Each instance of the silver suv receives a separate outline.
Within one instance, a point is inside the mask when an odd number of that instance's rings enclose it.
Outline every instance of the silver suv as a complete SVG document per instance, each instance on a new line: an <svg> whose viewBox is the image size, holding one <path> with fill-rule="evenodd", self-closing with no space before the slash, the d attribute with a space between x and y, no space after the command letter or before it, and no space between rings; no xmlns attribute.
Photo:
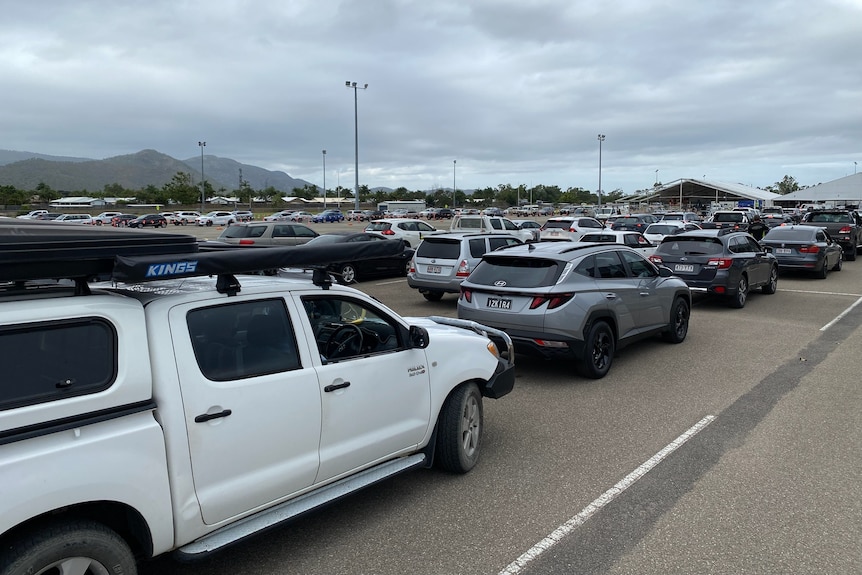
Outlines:
<svg viewBox="0 0 862 575"><path fill-rule="evenodd" d="M408 286L418 290L428 301L439 301L445 293L458 293L462 282L470 273L486 253L504 247L523 244L521 240L513 236L495 233L445 233L426 236L418 247L408 274Z"/></svg>
<svg viewBox="0 0 862 575"><path fill-rule="evenodd" d="M566 242L541 242L487 254L462 284L457 316L506 331L513 341L517 352L545 357L575 359L584 376L595 379L605 376L610 368L615 350L644 337L659 334L672 343L681 343L687 336L691 303L690 291L685 282L665 267L658 267L638 252L623 245L602 245Z"/></svg>

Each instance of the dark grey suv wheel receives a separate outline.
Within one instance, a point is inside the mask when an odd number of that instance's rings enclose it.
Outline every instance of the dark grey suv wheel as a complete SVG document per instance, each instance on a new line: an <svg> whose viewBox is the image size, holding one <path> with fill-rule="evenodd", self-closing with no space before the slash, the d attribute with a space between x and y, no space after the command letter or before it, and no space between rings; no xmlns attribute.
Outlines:
<svg viewBox="0 0 862 575"><path fill-rule="evenodd" d="M593 379L600 379L606 375L611 366L615 349L615 340L613 330L605 321L597 321L590 328L586 338L584 355L581 365L581 371L583 376Z"/></svg>

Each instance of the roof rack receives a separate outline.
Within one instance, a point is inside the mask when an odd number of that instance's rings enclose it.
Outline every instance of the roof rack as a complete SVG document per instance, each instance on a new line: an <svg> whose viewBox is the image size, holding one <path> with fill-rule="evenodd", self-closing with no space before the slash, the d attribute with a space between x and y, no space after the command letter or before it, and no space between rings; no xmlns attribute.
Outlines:
<svg viewBox="0 0 862 575"><path fill-rule="evenodd" d="M201 276L218 276L217 290L234 296L241 289L235 274L254 273L286 267L321 269L332 263L393 256L404 252L404 240L316 246L268 247L237 246L229 248L209 242L200 242L191 235L120 229L93 228L11 220L0 224L0 282L12 282L19 284L35 280L74 280L79 293L90 293L86 282L100 280L132 283ZM314 273L315 283L325 288L329 285L327 274Z"/></svg>

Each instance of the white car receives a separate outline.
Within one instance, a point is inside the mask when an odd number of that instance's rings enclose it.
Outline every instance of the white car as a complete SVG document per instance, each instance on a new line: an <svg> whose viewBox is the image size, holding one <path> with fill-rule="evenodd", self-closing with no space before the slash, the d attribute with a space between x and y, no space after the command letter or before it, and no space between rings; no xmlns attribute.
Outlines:
<svg viewBox="0 0 862 575"><path fill-rule="evenodd" d="M656 245L649 241L642 233L633 231L617 231L605 229L599 232L592 232L584 234L579 241L586 243L609 243L622 244L632 248L641 253L644 257L648 257L654 253L656 249Z"/></svg>
<svg viewBox="0 0 862 575"><path fill-rule="evenodd" d="M438 229L421 220L409 218L384 218L370 221L364 231L370 233L382 236L389 239L400 239L404 240L408 247L417 247L424 236L433 233L438 232Z"/></svg>
<svg viewBox="0 0 862 575"><path fill-rule="evenodd" d="M605 227L603 223L596 219L591 217L582 216L550 217L542 227L540 231L540 241L577 241L586 233L602 231Z"/></svg>
<svg viewBox="0 0 862 575"><path fill-rule="evenodd" d="M89 214L62 214L50 222L69 224L92 225L93 223L93 217Z"/></svg>
<svg viewBox="0 0 862 575"><path fill-rule="evenodd" d="M664 237L691 230L700 229L700 226L694 223L675 220L663 220L649 225L645 230L643 235L652 243L657 244L661 242Z"/></svg>
<svg viewBox="0 0 862 575"><path fill-rule="evenodd" d="M37 219L37 217L43 214L47 214L49 212L46 210L34 210L25 214L17 216L17 219Z"/></svg>
<svg viewBox="0 0 862 575"><path fill-rule="evenodd" d="M224 226L236 223L237 219L233 213L228 211L212 211L200 217L197 222L197 226L213 226L211 225Z"/></svg>
<svg viewBox="0 0 862 575"><path fill-rule="evenodd" d="M286 209L272 214L264 217L263 220L266 221L283 221L288 219L295 211L291 209Z"/></svg>
<svg viewBox="0 0 862 575"><path fill-rule="evenodd" d="M197 224L201 214L195 211L178 211L173 214L172 220L171 220L174 225L180 225Z"/></svg>

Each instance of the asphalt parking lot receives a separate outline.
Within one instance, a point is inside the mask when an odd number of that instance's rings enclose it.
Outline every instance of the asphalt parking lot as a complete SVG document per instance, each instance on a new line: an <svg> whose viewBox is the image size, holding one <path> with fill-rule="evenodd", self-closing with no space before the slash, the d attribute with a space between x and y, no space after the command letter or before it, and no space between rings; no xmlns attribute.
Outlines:
<svg viewBox="0 0 862 575"><path fill-rule="evenodd" d="M695 298L688 339L678 346L651 340L619 352L608 377L595 381L578 377L571 365L518 358L516 388L508 397L485 401L485 432L482 459L471 473L459 477L436 471L415 471L376 485L333 506L193 564L180 564L167 557L143 566L142 573L195 575L252 572L279 574L506 574L831 573L860 573L862 502L858 489L862 475L862 395L858 384L862 357L862 259L820 281L803 275L782 275L775 295L752 294L743 310L735 310L700 295ZM356 284L404 316L456 315L456 295L428 303L400 277ZM172 227L164 231L183 231L212 239L220 229ZM361 229L362 225L312 224L316 230Z"/></svg>

